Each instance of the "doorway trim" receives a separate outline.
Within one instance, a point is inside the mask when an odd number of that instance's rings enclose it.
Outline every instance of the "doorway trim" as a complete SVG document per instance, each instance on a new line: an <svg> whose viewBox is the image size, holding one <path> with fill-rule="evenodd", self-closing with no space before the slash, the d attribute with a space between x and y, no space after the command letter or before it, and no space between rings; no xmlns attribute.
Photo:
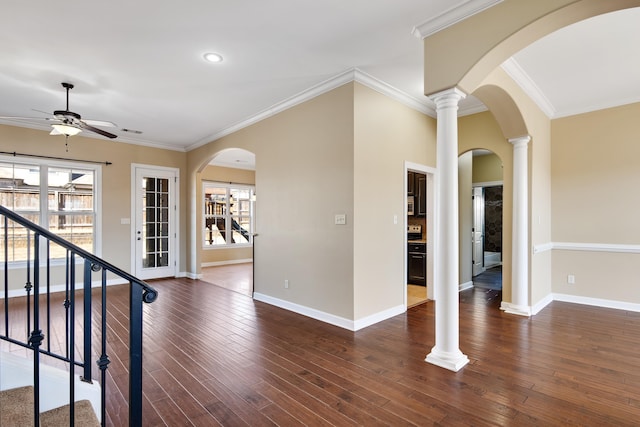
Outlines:
<svg viewBox="0 0 640 427"><path fill-rule="evenodd" d="M404 224L403 233L404 237L403 242L404 263L402 284L403 288L405 309L407 306L407 286L408 262L408 248L406 235L408 224L408 216L407 195L408 191L407 172L412 171L422 173L426 175L427 183L426 217L427 231L427 241L426 245L427 257L427 272L426 277L427 299L432 300L436 299L434 284L434 255L433 251L434 245L433 239L435 235L435 228L437 220L434 215L435 195L435 181L437 178L437 169L432 167L416 163L404 161L404 178L403 176L404 187L403 197L404 203Z"/></svg>
<svg viewBox="0 0 640 427"><path fill-rule="evenodd" d="M131 223L130 227L131 249L131 271L133 275L144 280L156 277L141 277L137 262L136 253L136 238L137 214L136 210L137 198L137 183L136 178L138 170L145 170L156 171L160 174L171 174L175 178L172 184L174 209L173 210L173 215L170 215L170 227L174 235L169 247L170 252L173 257L174 264L172 270L173 277L177 277L179 269L180 239L180 230L178 226L180 223L179 215L180 211L180 172L179 168L168 167L135 163L131 163Z"/></svg>

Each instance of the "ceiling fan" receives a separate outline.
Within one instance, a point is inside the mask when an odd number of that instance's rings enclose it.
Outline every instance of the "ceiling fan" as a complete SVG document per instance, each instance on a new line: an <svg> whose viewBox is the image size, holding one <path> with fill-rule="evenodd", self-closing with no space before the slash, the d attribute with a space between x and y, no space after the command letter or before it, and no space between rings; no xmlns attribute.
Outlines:
<svg viewBox="0 0 640 427"><path fill-rule="evenodd" d="M74 88L73 84L65 82L60 83L66 90L66 110L54 110L52 117L40 118L14 117L0 117L0 119L35 120L44 120L54 122L52 125L53 129L50 134L53 135L60 135L71 136L76 135L84 130L96 133L111 139L117 138L117 135L110 133L94 126L113 127L117 127L114 123L106 121L88 120L82 119L81 115L69 110L69 90ZM43 113L50 114L43 111L39 111Z"/></svg>

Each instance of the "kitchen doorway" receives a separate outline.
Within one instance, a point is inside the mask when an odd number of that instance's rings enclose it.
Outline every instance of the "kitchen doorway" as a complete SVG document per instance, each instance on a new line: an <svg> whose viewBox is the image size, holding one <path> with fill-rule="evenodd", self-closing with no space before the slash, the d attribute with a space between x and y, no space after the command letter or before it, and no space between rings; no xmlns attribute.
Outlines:
<svg viewBox="0 0 640 427"><path fill-rule="evenodd" d="M434 299L433 292L433 235L434 226L433 222L434 196L433 184L435 170L425 166L406 163L405 168L405 192L406 196L405 209L405 296L405 304L408 308Z"/></svg>

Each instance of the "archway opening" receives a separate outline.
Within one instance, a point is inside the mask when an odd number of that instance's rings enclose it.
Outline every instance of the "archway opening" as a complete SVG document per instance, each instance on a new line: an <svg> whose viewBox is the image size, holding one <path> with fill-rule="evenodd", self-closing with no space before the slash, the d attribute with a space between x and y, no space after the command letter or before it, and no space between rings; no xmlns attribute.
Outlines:
<svg viewBox="0 0 640 427"><path fill-rule="evenodd" d="M255 154L240 148L229 148L216 153L209 161L203 164L198 173L196 184L199 190L197 211L200 218L198 241L198 249L201 253L200 262L202 280L248 296L253 296L255 219L256 213L255 162Z"/></svg>

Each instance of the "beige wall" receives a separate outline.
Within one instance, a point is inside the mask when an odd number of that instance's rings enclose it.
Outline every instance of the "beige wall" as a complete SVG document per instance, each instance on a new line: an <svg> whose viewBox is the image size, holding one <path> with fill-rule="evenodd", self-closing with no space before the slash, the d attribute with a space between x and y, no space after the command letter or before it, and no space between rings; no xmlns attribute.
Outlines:
<svg viewBox="0 0 640 427"><path fill-rule="evenodd" d="M243 148L256 154L256 231L259 235L255 240L255 267L254 290L258 293L348 319L353 317L353 84L346 84L340 87L188 153L189 176L195 183L196 175L217 153L226 148ZM200 270L201 246L190 244L190 251L195 252L192 272ZM201 215L193 215L200 211L192 204L189 219L195 223L195 231L200 229ZM347 225L334 225L335 214L346 214ZM284 280L289 280L289 289L284 288Z"/></svg>
<svg viewBox="0 0 640 427"><path fill-rule="evenodd" d="M186 168L186 153L160 149L101 139L87 138L80 135L69 138L69 151L65 152L64 138L60 136L52 136L46 131L36 130L0 125L0 151L5 151L76 159L113 162L108 166L102 166L102 234L103 238L102 255L108 262L128 272L132 272L131 259L131 225L121 225L121 218L131 218L131 163L178 168L180 172L180 219L186 216L186 181L184 177ZM181 250L178 255L179 271L183 273L186 269L186 255L185 248L187 231L185 222L181 221L179 227L180 239L179 243ZM20 157L16 157L15 161L20 161Z"/></svg>
<svg viewBox="0 0 640 427"><path fill-rule="evenodd" d="M406 290L405 262L406 234L404 218L406 195L404 189L405 161L435 167L435 120L360 84L354 84L354 91L354 199L354 274L353 283L355 303L354 310L354 319L358 320L381 311L404 304L404 294ZM399 220L394 224L395 215Z"/></svg>
<svg viewBox="0 0 640 427"><path fill-rule="evenodd" d="M467 151L459 156L458 162L459 216L459 284L468 284L472 279L472 268L473 250L472 239L473 217L472 182L472 177L474 173L475 162L472 151Z"/></svg>
<svg viewBox="0 0 640 427"><path fill-rule="evenodd" d="M222 167L209 165L197 175L196 184L201 190L203 181L208 181L229 183L255 185L255 171L233 168ZM252 247L243 247L241 248L202 248L202 254L201 261L203 265L214 265L252 259ZM199 197L196 204L201 213L203 209L203 198ZM198 244L202 247L202 235L200 235L200 239Z"/></svg>
<svg viewBox="0 0 640 427"><path fill-rule="evenodd" d="M640 103L553 120L551 128L553 140L551 168L552 188L552 238L553 242L619 245L640 245L640 227L637 220L640 209L640 169L638 162L640 158L640 145L637 140L640 133ZM553 250L553 290L560 293L629 302L640 303L638 265L640 254ZM570 273L577 279L574 285L567 285L567 277Z"/></svg>
<svg viewBox="0 0 640 427"><path fill-rule="evenodd" d="M481 155L473 157L473 170L472 179L473 183L479 183L498 182L503 180L502 165L501 159L493 153L485 155Z"/></svg>
<svg viewBox="0 0 640 427"><path fill-rule="evenodd" d="M548 244L551 240L551 210L550 151L551 143L550 120L510 77L499 67L482 82L487 91L499 92L502 98L509 97L501 102L510 106L516 111L506 111L496 108L495 114L499 115L497 122L514 113L523 120L526 131L531 138L528 147L529 204L529 248L539 245ZM529 304L534 306L551 294L551 257L548 251L533 254L530 249L529 274ZM503 256L507 256L506 252L511 250L511 224L513 181L513 148L510 143L504 142L508 152L501 153L492 149L503 160L505 215L503 242ZM503 294L503 300L510 302L510 295ZM504 138L513 138L525 135L504 135ZM503 130L510 129L503 121L501 126ZM488 94L480 90L480 99ZM503 269L503 278L508 277ZM507 197L509 197L509 206L507 206ZM507 225L507 215L509 215L509 220ZM491 103L496 104L493 98Z"/></svg>
<svg viewBox="0 0 640 427"><path fill-rule="evenodd" d="M503 166L503 261L503 300L511 301L511 254L512 244L511 240L512 232L513 189L513 163L512 146L506 140L500 127L490 112L483 112L477 114L461 117L458 122L459 126L459 152L463 153L475 149L487 149L493 152L500 160ZM465 262L471 263L471 251L467 254L460 253L461 261L465 256ZM469 223L465 232L470 236L472 231Z"/></svg>

